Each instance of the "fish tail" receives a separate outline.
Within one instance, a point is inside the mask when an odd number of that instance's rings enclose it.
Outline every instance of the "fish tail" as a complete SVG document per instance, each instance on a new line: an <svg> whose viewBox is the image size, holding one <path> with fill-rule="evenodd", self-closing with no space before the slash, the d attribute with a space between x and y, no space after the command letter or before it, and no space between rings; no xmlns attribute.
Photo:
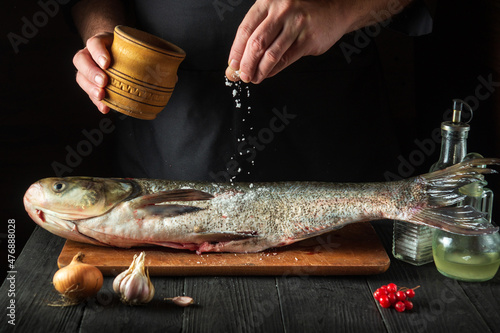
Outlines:
<svg viewBox="0 0 500 333"><path fill-rule="evenodd" d="M456 164L445 169L422 175L416 178L416 185L415 189L419 194L415 193L414 195L424 195L423 204L415 209L415 213L408 221L418 224L426 225L453 233L465 235L475 235L493 233L498 231L498 228L490 223L481 223L482 218L486 215L470 206L461 206L457 205L467 196L459 192L460 188L465 185L484 180L484 174L498 173L495 170L487 167L489 165L500 165L500 159L488 158L481 158L466 161Z"/></svg>

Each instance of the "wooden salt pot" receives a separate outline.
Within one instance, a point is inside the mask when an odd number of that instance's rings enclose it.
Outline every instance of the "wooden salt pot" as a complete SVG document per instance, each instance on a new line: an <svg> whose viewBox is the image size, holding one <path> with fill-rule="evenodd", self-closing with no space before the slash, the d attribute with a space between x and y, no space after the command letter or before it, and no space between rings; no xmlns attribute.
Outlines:
<svg viewBox="0 0 500 333"><path fill-rule="evenodd" d="M112 59L110 67L105 71L109 77L108 84L105 88L106 95L103 102L111 108L122 113L136 118L148 120L154 119L163 109L167 104L171 96L177 81L177 69L187 54L179 47L154 35L129 27L120 25L114 28L114 38L111 48L111 55Z"/></svg>

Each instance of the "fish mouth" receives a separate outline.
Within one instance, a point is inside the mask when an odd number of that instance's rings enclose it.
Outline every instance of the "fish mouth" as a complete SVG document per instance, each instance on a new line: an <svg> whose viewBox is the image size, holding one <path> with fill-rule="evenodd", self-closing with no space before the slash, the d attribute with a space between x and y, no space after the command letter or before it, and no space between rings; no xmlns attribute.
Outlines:
<svg viewBox="0 0 500 333"><path fill-rule="evenodd" d="M45 223L45 215L43 211L38 209L35 209L35 214L41 222Z"/></svg>
<svg viewBox="0 0 500 333"><path fill-rule="evenodd" d="M43 211L30 202L29 198L30 197L26 194L23 199L23 204L24 202L25 209L28 214L34 222L43 227L43 225L42 224L46 222L45 217L45 215Z"/></svg>

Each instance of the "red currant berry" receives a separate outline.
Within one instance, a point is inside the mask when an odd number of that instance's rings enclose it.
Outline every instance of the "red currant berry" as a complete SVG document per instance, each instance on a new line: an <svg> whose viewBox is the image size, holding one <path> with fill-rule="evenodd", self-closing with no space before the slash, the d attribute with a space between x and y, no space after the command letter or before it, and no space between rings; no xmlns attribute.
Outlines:
<svg viewBox="0 0 500 333"><path fill-rule="evenodd" d="M391 304L393 304L397 302L397 299L396 294L391 292L392 293L387 294L389 300Z"/></svg>
<svg viewBox="0 0 500 333"><path fill-rule="evenodd" d="M383 292L385 292L386 295L387 293L387 286L385 285L382 286L378 289Z"/></svg>
<svg viewBox="0 0 500 333"><path fill-rule="evenodd" d="M382 295L379 299L380 306L384 308L389 308L391 305L391 303L387 295Z"/></svg>
<svg viewBox="0 0 500 333"><path fill-rule="evenodd" d="M393 293L397 292L397 285L393 283L389 283L386 288L389 293Z"/></svg>
<svg viewBox="0 0 500 333"><path fill-rule="evenodd" d="M415 291L412 289L407 289L405 293L408 298L413 298L415 295Z"/></svg>
<svg viewBox="0 0 500 333"><path fill-rule="evenodd" d="M405 311L406 307L405 309L405 303L401 302L403 301L398 301L394 306L396 310L396 311L401 312Z"/></svg>
<svg viewBox="0 0 500 333"><path fill-rule="evenodd" d="M406 293L402 291L398 291L397 293L396 291L396 297L398 301L402 301L406 300Z"/></svg>
<svg viewBox="0 0 500 333"><path fill-rule="evenodd" d="M404 301L403 301L406 310L412 310L413 308L413 303L410 301L406 300Z"/></svg>
<svg viewBox="0 0 500 333"><path fill-rule="evenodd" d="M373 295L375 299L379 299L379 298L381 295L378 289L373 293Z"/></svg>

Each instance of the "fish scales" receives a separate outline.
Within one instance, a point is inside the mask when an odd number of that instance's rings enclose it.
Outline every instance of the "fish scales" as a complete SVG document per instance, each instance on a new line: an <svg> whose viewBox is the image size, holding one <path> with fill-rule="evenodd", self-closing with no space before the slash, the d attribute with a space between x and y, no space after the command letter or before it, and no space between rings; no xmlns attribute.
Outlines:
<svg viewBox="0 0 500 333"><path fill-rule="evenodd" d="M381 219L394 219L441 229L461 234L478 234L495 232L498 228L477 222L484 216L470 207L456 207L464 197L457 191L461 186L483 180L483 174L495 172L483 166L487 164L500 164L499 159L479 159L458 164L447 169L400 181L373 183L336 183L298 182L226 184L140 179L120 179L83 177L49 178L38 181L29 188L24 199L26 209L34 221L51 232L66 238L98 245L125 247L149 245L157 245L203 252L256 252L272 247L279 247L339 228L351 223Z"/></svg>
<svg viewBox="0 0 500 333"><path fill-rule="evenodd" d="M251 230L259 234L271 234L280 232L289 237L302 231L301 226L307 230L322 229L327 225L345 222L364 216L368 218L372 216L378 217L396 211L396 201L390 199L406 182L362 184L295 183L241 184L221 186L214 188L209 185L192 183L184 184L179 182L174 184L165 184L160 190L170 190L176 188L192 188L212 194L214 198L209 201L191 202L205 211L199 213L200 219L193 220L193 216L183 215L173 218L180 221L183 225L197 227L202 230L231 231L240 231ZM172 202L169 204L181 204L181 202ZM148 188L146 181L141 184Z"/></svg>

